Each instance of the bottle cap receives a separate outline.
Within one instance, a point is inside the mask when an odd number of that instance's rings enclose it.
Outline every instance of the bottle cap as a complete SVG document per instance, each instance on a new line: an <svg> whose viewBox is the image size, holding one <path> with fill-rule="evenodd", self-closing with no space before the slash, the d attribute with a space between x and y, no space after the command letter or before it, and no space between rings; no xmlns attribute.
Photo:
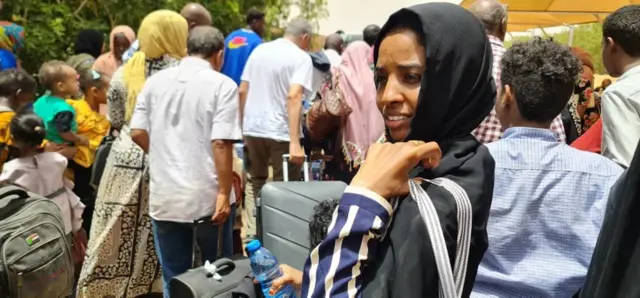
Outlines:
<svg viewBox="0 0 640 298"><path fill-rule="evenodd" d="M246 245L246 249L248 253L252 253L256 251L262 247L261 242L258 240L252 240Z"/></svg>

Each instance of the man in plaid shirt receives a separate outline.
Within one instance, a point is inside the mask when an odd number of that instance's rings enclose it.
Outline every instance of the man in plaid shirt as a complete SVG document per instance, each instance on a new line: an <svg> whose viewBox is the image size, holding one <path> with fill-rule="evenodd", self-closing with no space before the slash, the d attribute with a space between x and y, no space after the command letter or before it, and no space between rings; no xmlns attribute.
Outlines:
<svg viewBox="0 0 640 298"><path fill-rule="evenodd" d="M507 11L506 6L495 0L478 0L468 9L484 24L493 52L493 75L497 90L501 89L501 65L502 57L505 51L503 43L507 30ZM503 130L497 117L495 110L494 108L485 119L472 133L477 140L485 144L499 140L503 134ZM559 142L566 142L566 137L562 120L559 114L553 121L550 128L553 132Z"/></svg>

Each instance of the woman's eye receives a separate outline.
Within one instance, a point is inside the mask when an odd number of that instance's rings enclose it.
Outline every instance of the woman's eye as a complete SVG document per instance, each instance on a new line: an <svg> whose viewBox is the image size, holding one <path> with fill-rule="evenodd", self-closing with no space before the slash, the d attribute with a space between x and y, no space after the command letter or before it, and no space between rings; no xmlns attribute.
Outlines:
<svg viewBox="0 0 640 298"><path fill-rule="evenodd" d="M420 82L421 78L422 77L418 74L414 73L407 73L405 76L405 81L411 83L416 83Z"/></svg>
<svg viewBox="0 0 640 298"><path fill-rule="evenodd" d="M374 80L375 85L376 89L378 89L383 85L386 83L387 77L385 76L379 75L375 75Z"/></svg>

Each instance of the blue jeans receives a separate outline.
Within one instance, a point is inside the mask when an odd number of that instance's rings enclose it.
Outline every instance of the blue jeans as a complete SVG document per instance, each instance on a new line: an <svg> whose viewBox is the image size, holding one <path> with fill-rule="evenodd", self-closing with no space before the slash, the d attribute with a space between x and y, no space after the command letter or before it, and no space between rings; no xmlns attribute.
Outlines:
<svg viewBox="0 0 640 298"><path fill-rule="evenodd" d="M156 249L162 270L163 286L164 298L169 298L170 289L168 284L172 278L181 274L192 268L193 264L193 251L194 223L184 223L152 220L152 225ZM207 260L212 262L218 259L218 226L207 223L202 223L197 226L195 238L200 251L203 262ZM231 239L227 238L227 227L231 225L231 230L235 218L235 205L232 205L229 219L223 226L223 251L226 255L226 250L233 252L232 231L228 234L231 234Z"/></svg>

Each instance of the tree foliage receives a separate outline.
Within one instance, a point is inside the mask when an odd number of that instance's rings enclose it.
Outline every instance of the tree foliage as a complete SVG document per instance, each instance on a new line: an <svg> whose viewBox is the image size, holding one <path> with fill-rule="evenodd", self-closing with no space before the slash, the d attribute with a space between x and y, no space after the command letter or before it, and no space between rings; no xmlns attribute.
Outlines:
<svg viewBox="0 0 640 298"><path fill-rule="evenodd" d="M590 54L591 54L595 68L595 72L599 74L605 74L606 72L603 65L601 49L602 33L602 24L588 24L586 25L580 25L575 27L574 32L574 37L572 46L581 48ZM555 34L549 34L557 43L568 44L570 36L570 34L568 29ZM513 43L525 41L530 39L530 36L514 36L514 38L505 42L505 47L510 47Z"/></svg>
<svg viewBox="0 0 640 298"><path fill-rule="evenodd" d="M91 28L105 32L105 43L108 43L107 36L111 28L118 25L128 25L136 30L146 14L158 9L169 9L178 11L187 3L194 0L32 0L22 0L18 1L5 1L0 15L0 19L13 21L25 27L26 35L26 49L19 54L24 69L35 73L43 62L52 59L65 59L71 54L73 42L78 31ZM326 0L204 0L199 2L209 9L213 18L213 25L226 34L244 25L246 11L251 8L257 8L266 12L270 28L281 28L285 21L291 17L292 7L300 15L307 18L317 25L318 19L326 16Z"/></svg>

